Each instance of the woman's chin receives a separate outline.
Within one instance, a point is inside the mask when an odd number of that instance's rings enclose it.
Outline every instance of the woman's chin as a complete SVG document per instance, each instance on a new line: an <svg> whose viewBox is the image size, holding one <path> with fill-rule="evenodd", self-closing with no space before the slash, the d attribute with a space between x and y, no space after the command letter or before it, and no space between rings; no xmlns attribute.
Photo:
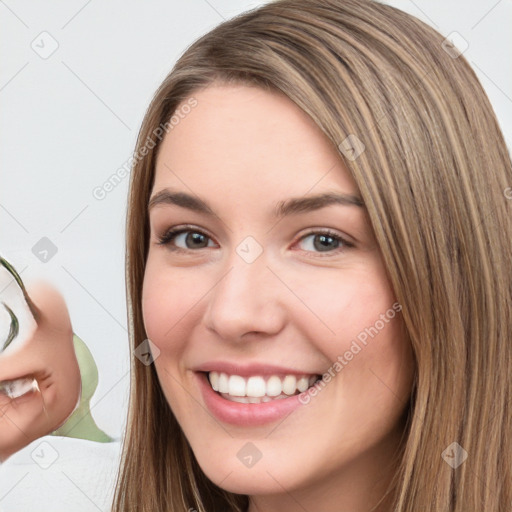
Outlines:
<svg viewBox="0 0 512 512"><path fill-rule="evenodd" d="M204 474L216 485L224 490L237 494L254 495L269 495L283 492L283 489L291 490L300 487L304 483L294 464L286 465L285 459L280 463L278 459L264 461L263 458L254 463L254 458L251 462L248 455L244 460L243 454L228 457L222 456L223 463L219 464L219 458L208 456L203 459L199 458L198 462Z"/></svg>
<svg viewBox="0 0 512 512"><path fill-rule="evenodd" d="M283 492L283 487L289 488L280 484L267 473L263 470L250 469L234 471L226 476L222 476L218 473L214 474L207 474L207 477L216 485L226 491L237 494L252 495L250 496L261 495L269 495Z"/></svg>

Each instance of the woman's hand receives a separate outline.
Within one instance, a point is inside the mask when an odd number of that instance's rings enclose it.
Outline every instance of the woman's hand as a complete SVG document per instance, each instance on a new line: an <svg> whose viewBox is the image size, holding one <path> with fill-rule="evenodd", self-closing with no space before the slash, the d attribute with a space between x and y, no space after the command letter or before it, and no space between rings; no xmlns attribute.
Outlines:
<svg viewBox="0 0 512 512"><path fill-rule="evenodd" d="M27 288L24 293L33 321L26 317L20 319L19 333L24 335L13 339L6 345L5 340L0 347L0 463L34 440L55 430L65 422L79 402L81 387L80 372L73 345L73 332L66 304L61 294L49 284L41 282ZM18 286L23 298L23 285L21 281L12 283L8 286ZM0 299L7 311L11 310L2 293ZM28 328L22 322L31 323ZM17 330L11 326L11 333Z"/></svg>

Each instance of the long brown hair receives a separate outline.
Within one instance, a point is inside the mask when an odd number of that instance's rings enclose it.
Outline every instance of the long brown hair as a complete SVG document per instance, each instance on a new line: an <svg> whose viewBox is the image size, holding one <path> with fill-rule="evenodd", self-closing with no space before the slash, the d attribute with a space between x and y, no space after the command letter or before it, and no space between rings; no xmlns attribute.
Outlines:
<svg viewBox="0 0 512 512"><path fill-rule="evenodd" d="M339 152L360 190L397 299L415 356L416 370L401 462L392 484L396 512L426 511L447 512L499 512L512 509L512 380L510 376L512 365L512 200L506 197L512 185L512 169L507 147L488 99L467 61L445 42L443 36L415 18L392 7L367 0L278 0L224 22L190 46L158 89L144 119L138 139L131 178L127 222L127 258L126 273L131 350L146 339L141 310L141 294L149 236L147 205L153 182L155 162L162 135L173 129L172 116L192 99L194 92L215 82L250 84L282 91L315 121ZM128 424L113 510L117 512L197 511L204 512L246 511L249 497L230 493L214 485L202 472L161 390L153 364L148 367L133 358ZM467 453L467 460L456 468L447 462L446 455ZM356 158L346 151L348 137L365 150Z"/></svg>

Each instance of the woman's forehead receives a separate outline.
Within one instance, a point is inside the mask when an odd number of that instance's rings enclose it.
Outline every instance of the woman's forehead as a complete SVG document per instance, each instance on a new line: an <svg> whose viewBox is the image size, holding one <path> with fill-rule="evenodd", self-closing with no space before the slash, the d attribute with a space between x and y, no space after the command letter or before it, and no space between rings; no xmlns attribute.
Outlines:
<svg viewBox="0 0 512 512"><path fill-rule="evenodd" d="M154 190L164 187L183 187L184 182L191 187L217 193L239 186L247 192L268 193L275 189L293 190L295 194L304 194L314 187L328 188L351 194L357 194L357 188L338 151L317 126L312 119L283 94L254 87L220 85L194 92L193 96L197 103L193 109L180 116L180 120L166 136L161 144L157 158Z"/></svg>

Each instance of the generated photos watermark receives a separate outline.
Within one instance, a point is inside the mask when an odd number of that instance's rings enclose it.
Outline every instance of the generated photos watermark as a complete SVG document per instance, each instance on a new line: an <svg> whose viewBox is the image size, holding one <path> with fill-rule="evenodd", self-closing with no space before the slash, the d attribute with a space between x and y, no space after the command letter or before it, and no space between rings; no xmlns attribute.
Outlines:
<svg viewBox="0 0 512 512"><path fill-rule="evenodd" d="M92 193L93 197L100 201L106 198L108 194L114 190L130 173L133 166L145 157L156 145L158 141L162 140L165 134L170 132L175 127L198 105L197 98L191 97L175 111L169 120L165 123L161 123L157 128L153 130L152 135L147 137L145 142L135 154L127 159L124 164L115 171L101 186L97 186L93 188Z"/></svg>
<svg viewBox="0 0 512 512"><path fill-rule="evenodd" d="M337 359L314 385L307 390L298 395L299 401L304 405L309 404L312 398L317 396L334 377L353 360L355 356L361 352L368 344L369 338L373 339L402 309L402 305L396 302L386 312L381 314L378 320L371 326L367 327L363 330L353 339L349 348L342 355L338 355Z"/></svg>

